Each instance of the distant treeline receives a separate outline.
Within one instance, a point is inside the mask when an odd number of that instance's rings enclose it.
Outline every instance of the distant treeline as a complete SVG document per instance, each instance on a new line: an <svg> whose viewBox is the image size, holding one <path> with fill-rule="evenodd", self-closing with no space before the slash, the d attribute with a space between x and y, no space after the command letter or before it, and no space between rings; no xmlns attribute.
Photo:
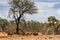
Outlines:
<svg viewBox="0 0 60 40"><path fill-rule="evenodd" d="M50 34L48 35L53 34L60 34L60 21L53 16L49 16L51 17L48 17L48 21L44 23L31 20L32 21L25 21L24 23L22 20L19 26L19 28L23 30L25 33L28 32L41 32L43 34ZM9 21L6 19L4 19L0 17L0 31L9 33L14 34L16 31L16 25L14 21ZM20 33L22 32L20 31L19 31Z"/></svg>

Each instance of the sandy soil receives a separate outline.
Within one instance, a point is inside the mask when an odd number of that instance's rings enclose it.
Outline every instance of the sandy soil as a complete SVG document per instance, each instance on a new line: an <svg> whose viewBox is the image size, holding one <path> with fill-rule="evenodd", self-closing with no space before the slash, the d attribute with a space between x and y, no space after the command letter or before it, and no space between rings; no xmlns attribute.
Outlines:
<svg viewBox="0 0 60 40"><path fill-rule="evenodd" d="M0 40L60 40L60 35L54 35L56 36L51 35L47 35L39 36L32 36L34 35L30 36L23 36L19 35L21 36L17 35L12 35L14 36L2 36L1 35Z"/></svg>

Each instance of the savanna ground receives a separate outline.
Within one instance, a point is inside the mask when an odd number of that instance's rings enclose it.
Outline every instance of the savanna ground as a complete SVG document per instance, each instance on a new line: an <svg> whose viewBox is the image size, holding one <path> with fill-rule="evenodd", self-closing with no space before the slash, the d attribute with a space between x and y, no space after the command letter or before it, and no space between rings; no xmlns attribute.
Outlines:
<svg viewBox="0 0 60 40"><path fill-rule="evenodd" d="M56 36L52 35L44 35L36 36L30 35L26 36L16 35L10 35L8 36L0 36L0 40L60 40L60 35L54 35Z"/></svg>

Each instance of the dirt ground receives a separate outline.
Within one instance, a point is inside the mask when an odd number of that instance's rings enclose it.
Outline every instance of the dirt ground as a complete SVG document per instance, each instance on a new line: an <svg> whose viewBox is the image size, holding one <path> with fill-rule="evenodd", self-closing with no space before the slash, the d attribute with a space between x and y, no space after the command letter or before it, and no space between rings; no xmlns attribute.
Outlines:
<svg viewBox="0 0 60 40"><path fill-rule="evenodd" d="M11 36L2 36L1 35L0 40L60 40L60 35L54 35L56 36L52 35L48 35L38 36L32 36L34 35L28 36L24 36L18 35L15 35Z"/></svg>

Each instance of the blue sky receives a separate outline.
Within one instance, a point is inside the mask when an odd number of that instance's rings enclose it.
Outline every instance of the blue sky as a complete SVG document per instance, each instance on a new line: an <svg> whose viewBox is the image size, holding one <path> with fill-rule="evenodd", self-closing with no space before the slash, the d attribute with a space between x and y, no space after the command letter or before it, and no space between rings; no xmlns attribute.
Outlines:
<svg viewBox="0 0 60 40"><path fill-rule="evenodd" d="M55 16L56 18L60 20L60 0L32 0L34 1L36 6L37 6L38 10L38 13L33 15L26 15L26 20L32 20L42 22L46 22L47 21L47 17L51 16ZM7 18L9 17L7 17L8 15L9 9L8 0L0 0L0 17Z"/></svg>

